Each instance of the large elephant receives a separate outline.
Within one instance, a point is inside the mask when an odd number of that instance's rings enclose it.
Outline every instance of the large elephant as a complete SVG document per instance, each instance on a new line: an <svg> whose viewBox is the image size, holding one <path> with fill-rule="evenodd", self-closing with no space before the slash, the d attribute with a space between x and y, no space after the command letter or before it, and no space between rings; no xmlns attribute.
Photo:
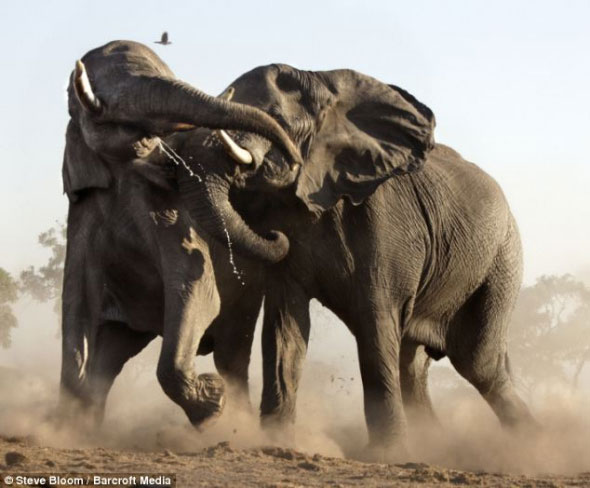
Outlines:
<svg viewBox="0 0 590 488"><path fill-rule="evenodd" d="M273 262L285 256L289 243L278 233L267 239L259 238L252 248L243 248L242 221L228 212L211 214L196 208L197 214L189 214L177 189L174 165L160 148L165 141L173 145L176 132L202 126L218 129L239 129L261 134L280 146L294 166L300 158L297 149L277 122L259 109L211 97L175 78L169 68L148 48L135 42L115 41L87 53L76 65L68 87L70 120L67 128L63 170L64 189L70 201L68 216L67 249L63 294L63 339L61 385L61 405L65 410L74 404L99 423L102 419L108 391L126 361L144 348L157 335L164 337L156 374L166 394L181 406L196 426L222 409L224 400L224 383L217 374L196 375L193 365L194 354L214 351L217 369L243 392L247 387L247 373L253 330L263 296L255 268L241 281L232 272L233 257L223 246L210 241L207 232L227 235L236 251ZM216 189L199 183L198 192L203 200L214 201L217 197ZM247 261L238 262L242 270L249 271ZM223 292L218 294L216 282L223 282Z"/></svg>
<svg viewBox="0 0 590 488"><path fill-rule="evenodd" d="M229 132L233 140L220 144L208 130L199 130L178 148L185 157L205 168L207 185L226 189L223 207L234 206L249 227L247 237L273 229L287 235L291 247L285 260L267 267L263 333L264 388L261 408L264 422L284 424L294 420L296 390L310 332L309 301L314 297L340 317L356 338L364 393L364 405L371 451L381 458L396 457L405 450L406 419L402 403L430 408L426 380L427 357L448 357L458 372L476 387L506 427L533 421L528 409L515 391L509 372L506 340L509 317L521 283L521 246L517 228L501 189L491 177L450 148L433 142L434 116L429 109L404 90L350 70L315 72L298 70L287 65L272 65L251 70L232 83L233 100L260 108L274 117L294 140L303 157L303 165L296 171L271 142L252 133ZM186 176L179 175L179 186L189 205L207 207L191 196L198 184Z"/></svg>

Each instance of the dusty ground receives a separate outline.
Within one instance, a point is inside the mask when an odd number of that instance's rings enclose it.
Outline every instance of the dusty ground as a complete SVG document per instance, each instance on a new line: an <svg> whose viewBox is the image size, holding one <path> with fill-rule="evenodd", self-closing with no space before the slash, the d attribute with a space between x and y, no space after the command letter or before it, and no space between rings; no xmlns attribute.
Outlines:
<svg viewBox="0 0 590 488"><path fill-rule="evenodd" d="M590 472L572 476L554 476L550 475L528 476L461 471L419 463L410 463L397 465L371 464L338 458L304 454L294 450L275 447L265 447L245 449L234 449L227 441L195 452L173 452L169 450L147 452L98 448L76 449L47 448L37 444L34 439L0 436L0 487L17 486L5 484L6 475L15 477L20 473L82 473L86 474L105 473L168 473L176 476L177 486L285 487L308 486L418 487L441 486L535 487L590 486Z"/></svg>
<svg viewBox="0 0 590 488"><path fill-rule="evenodd" d="M172 473L181 487L204 486L364 486L488 486L492 487L543 486L590 486L590 392L571 393L570 389L549 389L534 408L537 418L544 428L538 436L521 438L503 431L489 408L477 393L466 388L442 390L440 378L433 377L435 401L443 429L413 424L409 437L412 463L393 465L361 463L367 439L363 415L360 379L352 372L321 363L308 363L310 372L301 389L295 436L285 440L261 429L255 399L260 397L260 385L253 381L251 409L232 408L230 402L221 418L198 433L189 424L183 411L165 396L155 379L155 359L148 358L146 373L137 374L132 365L118 380L110 395L105 422L100 431L89 438L68 427L57 428L50 420L58 399L57 365L45 364L46 375L0 366L0 487L8 486L4 480L19 473L83 473L85 477L99 473ZM213 366L196 362L198 371L209 371ZM262 374L256 369L251 375L257 379Z"/></svg>

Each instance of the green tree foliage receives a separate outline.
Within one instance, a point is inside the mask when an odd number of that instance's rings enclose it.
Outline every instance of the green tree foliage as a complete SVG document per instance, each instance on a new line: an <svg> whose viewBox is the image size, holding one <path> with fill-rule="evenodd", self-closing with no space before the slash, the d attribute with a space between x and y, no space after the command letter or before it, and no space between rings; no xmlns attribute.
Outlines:
<svg viewBox="0 0 590 488"><path fill-rule="evenodd" d="M582 282L575 280L570 274L561 276L541 276L533 286L523 288L513 315L510 331L510 351L518 378L531 390L544 380L556 380L569 383L575 389L586 362L590 361L590 291Z"/></svg>
<svg viewBox="0 0 590 488"><path fill-rule="evenodd" d="M12 310L12 305L18 300L18 285L8 272L1 268L0 269L0 346L4 348L10 347L11 343L11 329L17 327L18 324L17 319Z"/></svg>

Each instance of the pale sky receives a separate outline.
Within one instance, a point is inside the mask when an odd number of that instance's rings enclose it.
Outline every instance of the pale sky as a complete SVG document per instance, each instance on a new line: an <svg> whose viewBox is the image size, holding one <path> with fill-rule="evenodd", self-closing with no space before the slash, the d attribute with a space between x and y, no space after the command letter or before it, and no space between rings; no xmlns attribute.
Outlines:
<svg viewBox="0 0 590 488"><path fill-rule="evenodd" d="M146 43L156 51L179 77L215 95L240 74L264 63L283 62L304 69L352 68L407 89L434 111L438 119L437 140L450 145L494 176L504 188L521 229L525 250L525 279L530 282L541 273L590 272L590 163L587 151L590 125L590 2L438 0L406 1L307 1L287 2L254 0L228 1L75 1L3 2L0 23L0 49L2 65L0 80L0 147L2 170L0 188L3 229L0 244L0 266L16 274L27 264L42 264L47 258L35 242L38 234L66 216L67 201L62 194L61 167L67 113L64 88L75 60L91 49L115 39L129 39ZM171 47L153 44L164 29L170 33Z"/></svg>

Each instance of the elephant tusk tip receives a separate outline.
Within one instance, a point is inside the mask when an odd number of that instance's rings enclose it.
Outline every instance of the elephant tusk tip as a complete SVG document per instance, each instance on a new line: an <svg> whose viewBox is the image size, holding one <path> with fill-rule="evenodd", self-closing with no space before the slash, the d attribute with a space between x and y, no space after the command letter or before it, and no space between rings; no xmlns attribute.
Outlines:
<svg viewBox="0 0 590 488"><path fill-rule="evenodd" d="M186 131L193 130L197 127L195 125L188 123L177 123L173 124L172 129L175 131Z"/></svg>
<svg viewBox="0 0 590 488"><path fill-rule="evenodd" d="M216 130L215 133L222 143L224 147L230 156L237 162L241 164L250 165L253 161L253 156L248 150L243 148L236 143L229 135L225 130Z"/></svg>
<svg viewBox="0 0 590 488"><path fill-rule="evenodd" d="M229 101L231 100L235 92L235 88L231 86L230 86L221 94L220 94L218 98L225 99L223 100Z"/></svg>

